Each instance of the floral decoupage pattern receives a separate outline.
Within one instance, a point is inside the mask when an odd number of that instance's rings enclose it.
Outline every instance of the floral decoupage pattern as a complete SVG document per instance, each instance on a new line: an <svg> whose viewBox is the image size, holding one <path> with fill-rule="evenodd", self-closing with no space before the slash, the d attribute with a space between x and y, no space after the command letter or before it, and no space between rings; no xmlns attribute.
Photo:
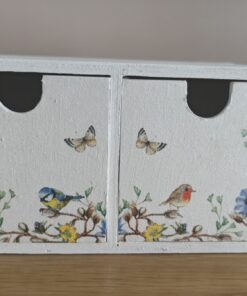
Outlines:
<svg viewBox="0 0 247 296"><path fill-rule="evenodd" d="M47 202L45 198L49 196L52 203L50 206L40 208L39 212L40 220L34 221L32 225L27 225L25 221L21 221L16 225L16 229L6 229L4 222L5 220L4 215L6 211L11 211L11 204L18 197L13 190L5 191L0 191L0 200L2 204L0 212L0 241L6 243L12 242L15 243L27 242L28 241L34 243L75 243L84 241L100 243L106 241L106 209L103 202L95 202L91 196L93 193L93 187L90 187L84 191L83 195L67 196L60 191L45 187L39 192L41 202L44 204ZM70 212L66 211L66 204L74 199L78 199L79 203L76 212ZM64 197L64 203L59 203L59 198L61 202ZM56 206L52 206L52 204L56 204ZM43 203L42 198L44 198Z"/></svg>
<svg viewBox="0 0 247 296"><path fill-rule="evenodd" d="M210 233L205 230L203 224L198 223L189 228L186 220L186 216L181 215L180 207L173 207L168 205L165 209L161 208L159 212L151 212L148 210L149 204L153 202L150 192L143 194L140 188L133 186L133 199L129 200L123 199L119 207L118 235L120 241L124 242L133 241L132 237L134 237L134 241L157 242L166 242L170 241L177 242L189 242L228 241L243 240L244 229L239 227L238 223L247 226L247 189L241 191L239 196L236 199L236 205L232 213L228 213L224 212L224 199L223 195L218 195L212 194L207 197L208 207L205 211L214 222L215 226L215 231Z"/></svg>
<svg viewBox="0 0 247 296"><path fill-rule="evenodd" d="M229 105L219 114L211 118L201 118L193 113L187 102L188 86L186 81L178 81L139 79L124 79L121 106L121 133L119 171L119 191L118 204L119 208L118 239L120 245L131 246L135 243L156 244L155 248L160 249L159 242L169 243L169 248L181 248L182 251L192 244L194 248L199 250L205 244L209 249L223 242L247 241L247 198L245 194L247 186L246 170L247 164L246 150L247 144L243 140L247 139L247 130L240 130L246 127L246 118L238 115L246 108L246 84L234 84L230 96ZM159 143L167 144L163 149L159 151ZM219 249L223 250L226 244L222 243ZM148 147L153 149L146 150L149 154L142 151Z"/></svg>
<svg viewBox="0 0 247 296"><path fill-rule="evenodd" d="M160 203L155 202L150 192L145 193L138 187L133 185L133 197L130 199L120 199L119 206L118 231L118 237L119 241L126 242L140 241L149 242L208 242L231 241L247 241L247 188L241 189L238 195L232 198L232 207L230 211L224 207L224 195L220 194L210 194L204 198L207 202L207 207L203 209L209 220L214 226L214 230L208 231L208 225L204 225L199 219L193 224L187 222L191 217L191 213L184 210L189 203L193 203L192 195L196 192L190 184L182 184L175 189L166 200ZM241 135L243 138L247 137L247 129L241 129ZM243 146L247 148L247 142L245 141Z"/></svg>
<svg viewBox="0 0 247 296"><path fill-rule="evenodd" d="M18 251L29 252L36 250L43 252L43 244L48 243L50 252L74 250L90 251L90 247L98 249L95 243L105 244L107 240L106 229L106 205L108 153L109 101L111 97L110 78L106 77L94 77L62 75L44 75L42 77L42 94L39 104L29 112L19 114L15 112L7 112L5 108L0 108L0 157L1 161L0 186L0 241L10 243L6 246L2 246L1 251L14 249ZM16 248L15 243L21 244ZM61 248L58 244L62 244Z"/></svg>

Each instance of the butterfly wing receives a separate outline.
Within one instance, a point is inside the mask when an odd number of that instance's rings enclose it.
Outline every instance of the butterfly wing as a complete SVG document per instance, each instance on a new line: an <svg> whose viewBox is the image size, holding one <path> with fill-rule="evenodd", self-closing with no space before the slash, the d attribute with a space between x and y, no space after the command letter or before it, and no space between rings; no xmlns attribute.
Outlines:
<svg viewBox="0 0 247 296"><path fill-rule="evenodd" d="M94 127L91 125L88 129L83 139L87 146L88 145L90 147L95 147L96 145L96 133Z"/></svg>
<svg viewBox="0 0 247 296"><path fill-rule="evenodd" d="M136 143L136 147L141 149L145 147L146 145L147 147L148 139L146 132L143 128L141 128L138 133L138 135Z"/></svg>
<svg viewBox="0 0 247 296"><path fill-rule="evenodd" d="M78 152L83 152L85 150L86 146L84 142L84 138L75 138L77 139L70 138L66 138L68 139L64 139L64 140L67 144L68 145L73 148Z"/></svg>
<svg viewBox="0 0 247 296"><path fill-rule="evenodd" d="M86 148L86 145L84 141L82 143L76 147L75 148L76 151L82 153L80 152L84 152Z"/></svg>
<svg viewBox="0 0 247 296"><path fill-rule="evenodd" d="M146 152L148 155L152 155L156 153L158 151L160 151L165 148L166 144L161 142L149 142L147 146L146 147Z"/></svg>

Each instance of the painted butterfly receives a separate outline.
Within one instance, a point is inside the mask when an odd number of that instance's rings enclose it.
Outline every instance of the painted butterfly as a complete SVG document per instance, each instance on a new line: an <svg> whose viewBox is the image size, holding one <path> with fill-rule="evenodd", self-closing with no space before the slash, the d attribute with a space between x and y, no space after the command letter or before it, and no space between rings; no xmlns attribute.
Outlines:
<svg viewBox="0 0 247 296"><path fill-rule="evenodd" d="M160 150L164 149L167 144L162 142L155 142L149 141L145 130L142 127L138 133L138 135L136 143L136 147L142 149L142 148L146 148L146 152L148 155L152 155L156 153L158 151L162 151Z"/></svg>
<svg viewBox="0 0 247 296"><path fill-rule="evenodd" d="M80 138L72 139L74 138L67 138L63 140L71 147L74 148L77 152L81 152L85 151L86 147L87 146L91 147L95 147L96 145L96 139L95 137L96 135L94 127L91 125L88 129L84 137Z"/></svg>

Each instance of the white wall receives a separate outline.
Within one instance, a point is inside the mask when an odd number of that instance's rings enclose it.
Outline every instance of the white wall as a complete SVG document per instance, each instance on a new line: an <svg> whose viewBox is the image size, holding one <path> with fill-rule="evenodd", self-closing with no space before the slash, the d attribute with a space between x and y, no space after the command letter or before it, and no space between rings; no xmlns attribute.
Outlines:
<svg viewBox="0 0 247 296"><path fill-rule="evenodd" d="M64 56L143 59L178 60L209 61L247 63L247 40L245 36L247 24L246 14L247 8L247 1L243 0L143 0L51 0L0 0L0 54L50 55L57 56Z"/></svg>

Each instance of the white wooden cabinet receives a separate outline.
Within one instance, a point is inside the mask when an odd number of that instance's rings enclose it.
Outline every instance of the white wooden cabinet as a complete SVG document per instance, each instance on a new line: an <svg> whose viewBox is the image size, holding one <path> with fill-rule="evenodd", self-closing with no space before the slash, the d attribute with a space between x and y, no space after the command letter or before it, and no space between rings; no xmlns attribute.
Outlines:
<svg viewBox="0 0 247 296"><path fill-rule="evenodd" d="M20 113L9 110L4 105L0 104L0 210L0 252L5 253L150 253L203 252L244 252L247 246L247 187L246 178L247 150L245 140L247 125L245 113L247 105L247 66L217 65L115 61L102 61L9 57L0 57L0 72L42 73L42 97L37 106L29 112ZM228 79L231 85L228 106L219 114L210 118L202 118L191 112L187 102L187 79Z"/></svg>

